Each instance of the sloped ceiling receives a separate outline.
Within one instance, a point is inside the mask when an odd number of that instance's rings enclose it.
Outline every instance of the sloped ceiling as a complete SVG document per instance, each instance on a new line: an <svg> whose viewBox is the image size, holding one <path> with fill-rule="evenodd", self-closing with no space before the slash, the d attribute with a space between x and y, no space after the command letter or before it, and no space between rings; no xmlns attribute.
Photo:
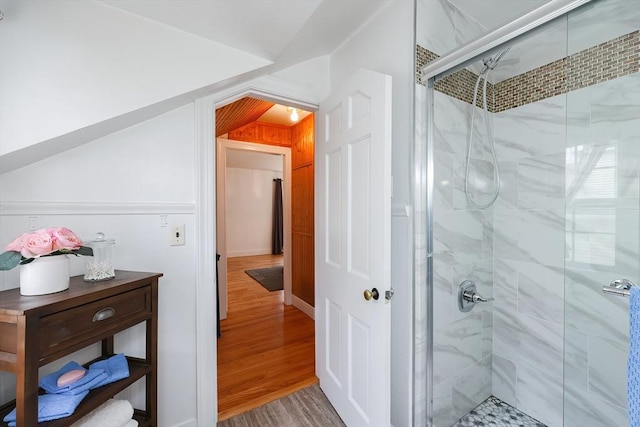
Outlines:
<svg viewBox="0 0 640 427"><path fill-rule="evenodd" d="M4 17L0 30L2 110L11 113L0 116L0 174L19 168L102 137L178 107L190 101L331 53L392 0L97 0L83 2L56 0L43 2L0 0ZM32 64L57 64L44 72Z"/></svg>
<svg viewBox="0 0 640 427"><path fill-rule="evenodd" d="M166 0L98 0L103 4L181 30L272 61L282 58L289 64L331 53L386 4L389 0L193 0L186 1Z"/></svg>
<svg viewBox="0 0 640 427"><path fill-rule="evenodd" d="M246 97L237 101L219 108L216 111L215 119L216 121L216 137L218 137L247 124L255 121L263 114L272 107L274 103L252 98Z"/></svg>
<svg viewBox="0 0 640 427"><path fill-rule="evenodd" d="M256 121L263 123L269 123L284 126L292 126L300 121L312 112L296 108L299 117L299 121L293 122L290 117L290 112L287 106L248 97L245 97L232 103L216 109L216 137L218 137L243 126Z"/></svg>

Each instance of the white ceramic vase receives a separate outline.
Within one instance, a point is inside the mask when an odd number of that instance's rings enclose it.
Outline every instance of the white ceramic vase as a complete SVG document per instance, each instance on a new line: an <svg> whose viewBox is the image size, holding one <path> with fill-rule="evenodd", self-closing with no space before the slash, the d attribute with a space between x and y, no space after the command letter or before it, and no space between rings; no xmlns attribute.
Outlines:
<svg viewBox="0 0 640 427"><path fill-rule="evenodd" d="M20 266L20 293L25 296L42 295L63 291L69 288L69 260L67 255L57 255L53 256L47 256L38 258L31 262Z"/></svg>

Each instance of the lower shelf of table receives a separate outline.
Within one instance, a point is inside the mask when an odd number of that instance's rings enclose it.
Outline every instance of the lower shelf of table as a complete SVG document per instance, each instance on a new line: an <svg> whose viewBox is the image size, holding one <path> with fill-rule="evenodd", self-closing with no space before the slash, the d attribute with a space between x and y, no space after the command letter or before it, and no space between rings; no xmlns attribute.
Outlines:
<svg viewBox="0 0 640 427"><path fill-rule="evenodd" d="M129 377L113 383L91 390L76 409L74 413L70 416L56 420L39 423L37 427L67 427L80 419L118 393L122 391L140 379L151 373L151 367L142 359L127 357L129 368ZM140 427L150 426L150 418L145 411L135 410L134 415L134 419L138 421ZM0 406L0 427L6 427L8 424L1 421L15 406L15 400L4 405Z"/></svg>
<svg viewBox="0 0 640 427"><path fill-rule="evenodd" d="M138 427L152 427L151 420L151 419L145 411L138 410L134 410L134 414L133 419L135 419L138 423Z"/></svg>

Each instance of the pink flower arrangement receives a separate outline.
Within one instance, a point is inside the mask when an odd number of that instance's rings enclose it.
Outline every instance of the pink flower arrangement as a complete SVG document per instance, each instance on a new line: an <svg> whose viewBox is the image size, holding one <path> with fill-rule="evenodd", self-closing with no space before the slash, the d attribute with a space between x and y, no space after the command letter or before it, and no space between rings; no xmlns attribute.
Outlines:
<svg viewBox="0 0 640 427"><path fill-rule="evenodd" d="M4 253L0 254L0 270L8 270L13 268L19 264L26 264L40 257L46 256L63 255L67 254L93 256L93 250L89 247L83 246L82 240L73 232L67 228L63 227L52 227L23 234L7 245Z"/></svg>

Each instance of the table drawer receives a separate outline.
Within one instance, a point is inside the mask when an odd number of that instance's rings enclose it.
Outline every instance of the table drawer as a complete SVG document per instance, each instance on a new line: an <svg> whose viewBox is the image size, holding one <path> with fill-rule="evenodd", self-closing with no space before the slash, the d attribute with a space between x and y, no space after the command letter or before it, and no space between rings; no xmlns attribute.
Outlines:
<svg viewBox="0 0 640 427"><path fill-rule="evenodd" d="M129 322L142 320L146 315L151 316L151 287L145 287L76 307L41 318L40 325L40 344L41 358L55 352L62 347L69 347L97 336L111 332L113 328L117 328Z"/></svg>

